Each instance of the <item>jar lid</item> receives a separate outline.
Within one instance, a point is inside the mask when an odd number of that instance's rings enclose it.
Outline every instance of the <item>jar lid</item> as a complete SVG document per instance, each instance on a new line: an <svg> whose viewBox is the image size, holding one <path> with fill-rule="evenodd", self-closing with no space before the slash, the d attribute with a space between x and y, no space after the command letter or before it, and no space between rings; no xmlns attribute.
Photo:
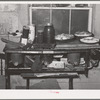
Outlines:
<svg viewBox="0 0 100 100"><path fill-rule="evenodd" d="M23 26L23 29L29 29L29 26Z"/></svg>
<svg viewBox="0 0 100 100"><path fill-rule="evenodd" d="M51 26L53 24L51 23L47 23L47 26Z"/></svg>

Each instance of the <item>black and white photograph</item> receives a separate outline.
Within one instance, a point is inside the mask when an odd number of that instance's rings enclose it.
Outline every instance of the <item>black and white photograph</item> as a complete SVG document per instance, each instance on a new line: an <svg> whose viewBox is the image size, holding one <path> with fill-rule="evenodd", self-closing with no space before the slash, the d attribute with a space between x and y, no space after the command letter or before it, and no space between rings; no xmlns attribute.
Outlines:
<svg viewBox="0 0 100 100"><path fill-rule="evenodd" d="M12 2L0 2L0 90L19 91L23 90L24 91L39 91L49 90L49 93L54 94L60 94L60 90L68 91L72 91L91 90L89 91L96 90L100 90L100 2L81 2L73 1L75 2L53 1L40 1L36 2L34 1L28 2L29 1L21 2Z"/></svg>

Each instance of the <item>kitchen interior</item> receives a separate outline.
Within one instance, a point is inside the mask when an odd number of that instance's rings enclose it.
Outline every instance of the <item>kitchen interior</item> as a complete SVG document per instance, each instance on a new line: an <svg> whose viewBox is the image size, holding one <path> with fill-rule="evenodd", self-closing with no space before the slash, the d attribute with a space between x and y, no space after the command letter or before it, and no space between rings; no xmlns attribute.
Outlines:
<svg viewBox="0 0 100 100"><path fill-rule="evenodd" d="M18 46L24 46L26 51L26 47L29 51L30 49L30 45L33 51L33 48L39 48L39 50L44 49L44 48L49 49L54 48L55 44L55 42L60 43L64 46L63 44L71 42L75 39L79 40L85 44L93 45L97 43L99 44L100 34L100 27L99 29L100 23L100 11L99 13L100 8L100 4L69 4L65 3L67 4L0 4L0 52L1 54L5 54L6 50L10 50L8 49L14 50L18 49ZM91 68L88 72L88 77L83 74L79 74L79 78L77 78L73 79L73 85L74 89L100 89L100 78L99 80L100 72L100 67L99 63L100 57L99 50L95 51L94 48L92 52L91 50L92 59L91 57L90 60L89 64ZM62 70L67 64L71 65L76 66L80 64L85 65L85 61L84 58L80 58L80 53L72 53L61 55L63 54L55 55L53 57L55 58L53 62L52 61L52 55L48 55L48 51L47 54L42 57L44 65L45 65L49 67L55 66L52 68L57 69L57 68ZM69 83L68 85L69 80L65 78L60 79L56 78L52 79L48 79L44 78L45 79L33 79L30 81L30 85L32 89L69 89ZM11 75L10 81L10 85L11 89L25 89L26 84L26 80L21 77L23 76L19 75ZM8 75L5 71L5 67L8 66L7 60L5 64L5 58L2 62L3 66L0 84L0 89L6 89L6 82L5 77ZM11 63L8 65L12 64L16 67L22 64L23 60L20 58L23 58L22 55L14 54L10 55ZM27 55L25 60L24 67L27 67L30 62L32 63L31 66L35 65L37 68L32 67L32 70L41 70L41 67L38 66L36 62L35 64L32 58L31 60L29 59L33 57L32 55ZM43 40L45 43L45 45L42 45ZM39 56L36 55L37 61ZM89 41L90 39L90 43L86 42ZM52 52L49 52L50 53L52 54ZM46 31L49 30L49 32ZM33 44L36 43L36 45ZM51 29L51 34L50 32Z"/></svg>

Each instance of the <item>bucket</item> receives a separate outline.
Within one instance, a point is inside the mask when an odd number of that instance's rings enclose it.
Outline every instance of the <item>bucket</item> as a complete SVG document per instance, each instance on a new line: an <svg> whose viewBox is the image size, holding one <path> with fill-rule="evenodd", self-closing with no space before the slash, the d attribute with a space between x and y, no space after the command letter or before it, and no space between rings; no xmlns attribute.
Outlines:
<svg viewBox="0 0 100 100"><path fill-rule="evenodd" d="M68 63L72 64L72 65L76 66L80 64L80 53L68 53L67 55Z"/></svg>
<svg viewBox="0 0 100 100"><path fill-rule="evenodd" d="M15 53L11 53L10 58L10 59L14 66L19 66L17 65L23 64L24 58L25 57L21 54ZM19 46L17 46L13 44L8 43L8 45L7 43L5 47L6 49L7 50L14 50L19 49Z"/></svg>

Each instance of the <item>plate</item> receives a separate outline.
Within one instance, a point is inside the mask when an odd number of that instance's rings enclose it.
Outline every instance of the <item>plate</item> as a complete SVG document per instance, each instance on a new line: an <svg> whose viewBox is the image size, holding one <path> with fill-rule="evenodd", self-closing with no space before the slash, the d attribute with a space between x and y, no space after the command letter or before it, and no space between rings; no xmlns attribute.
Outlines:
<svg viewBox="0 0 100 100"><path fill-rule="evenodd" d="M74 38L74 35L70 34L66 34L62 33L63 34L57 35L55 36L55 40L68 40Z"/></svg>
<svg viewBox="0 0 100 100"><path fill-rule="evenodd" d="M89 32L81 31L83 32L77 32L76 31L75 36L80 37L84 37L91 36L93 34Z"/></svg>
<svg viewBox="0 0 100 100"><path fill-rule="evenodd" d="M99 39L92 37L87 37L80 39L81 42L86 43L98 43L99 41Z"/></svg>

